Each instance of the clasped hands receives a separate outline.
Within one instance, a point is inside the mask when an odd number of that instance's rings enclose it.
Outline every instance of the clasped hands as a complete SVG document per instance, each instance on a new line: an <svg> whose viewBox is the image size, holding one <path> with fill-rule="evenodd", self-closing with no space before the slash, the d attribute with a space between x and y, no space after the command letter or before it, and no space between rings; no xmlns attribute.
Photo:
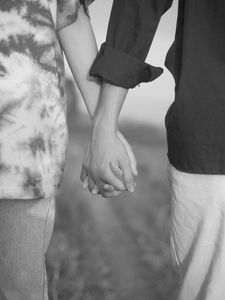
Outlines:
<svg viewBox="0 0 225 300"><path fill-rule="evenodd" d="M119 130L111 130L101 127L92 131L92 136L84 157L82 167L80 178L83 183L83 188L88 189L93 194L100 194L105 198L109 198L118 196L124 191L134 192L136 184L135 181L135 176L137 176L137 165L135 157L131 147L125 138Z"/></svg>

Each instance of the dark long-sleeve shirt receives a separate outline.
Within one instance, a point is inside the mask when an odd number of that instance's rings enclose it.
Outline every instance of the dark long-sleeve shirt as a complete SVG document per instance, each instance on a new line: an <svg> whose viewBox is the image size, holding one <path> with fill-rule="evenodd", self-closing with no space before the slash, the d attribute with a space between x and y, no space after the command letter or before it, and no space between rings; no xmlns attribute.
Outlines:
<svg viewBox="0 0 225 300"><path fill-rule="evenodd" d="M175 39L168 52L165 59L165 65L172 74L175 80L175 99L167 111L165 118L165 124L167 132L168 154L169 161L179 170L191 173L214 174L225 174L225 0L179 0L178 16ZM101 48L90 70L90 75L99 77L116 85L127 88L133 88L141 82L152 81L161 75L163 69L144 63L154 37L160 18L170 7L174 0L114 0L107 35L106 42L102 44Z"/></svg>

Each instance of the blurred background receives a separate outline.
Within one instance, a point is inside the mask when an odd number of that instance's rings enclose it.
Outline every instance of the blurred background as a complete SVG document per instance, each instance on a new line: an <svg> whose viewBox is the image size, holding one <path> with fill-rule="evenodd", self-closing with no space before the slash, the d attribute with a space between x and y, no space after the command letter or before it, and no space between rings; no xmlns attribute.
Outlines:
<svg viewBox="0 0 225 300"><path fill-rule="evenodd" d="M120 129L130 143L137 158L139 174L137 180L137 187L134 195L127 192L114 199L105 199L100 196L93 196L83 189L79 178L84 151L88 143L90 132L90 121L84 105L68 66L65 60L67 79L66 83L68 112L69 143L61 191L56 200L56 223L51 243L47 255L47 269L49 281L49 300L175 300L179 282L172 265L169 242L170 234L170 209L169 186L167 175L167 147L164 120L167 109L174 100L174 82L171 74L164 67L164 73L156 80L150 83L143 83L138 87L130 90L122 110L120 118ZM163 66L166 54L174 39L177 11L177 0L175 0L173 6L162 18L149 54L146 61L156 66ZM112 0L96 0L90 7L91 20L99 47L105 40L108 22L112 4Z"/></svg>

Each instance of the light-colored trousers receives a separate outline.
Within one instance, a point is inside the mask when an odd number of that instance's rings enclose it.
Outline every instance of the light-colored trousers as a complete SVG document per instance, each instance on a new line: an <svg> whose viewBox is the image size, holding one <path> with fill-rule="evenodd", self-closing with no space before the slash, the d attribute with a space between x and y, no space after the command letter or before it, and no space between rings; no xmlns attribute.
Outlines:
<svg viewBox="0 0 225 300"><path fill-rule="evenodd" d="M14 200L9 199L5 200L0 199L0 300L48 300L47 281L45 265L45 254L49 244L53 231L55 215L55 197L46 198L38 200L22 200L18 199Z"/></svg>
<svg viewBox="0 0 225 300"><path fill-rule="evenodd" d="M225 300L225 175L193 174L179 171L169 163L168 166L168 176L170 184L171 198L171 245L172 259L176 268L180 275L181 283L177 300Z"/></svg>
<svg viewBox="0 0 225 300"><path fill-rule="evenodd" d="M181 284L177 300L225 300L225 175L210 175L192 174L179 171L168 163L168 177L170 185L171 199L171 247L172 259L181 279ZM47 282L45 266L45 254L49 244L53 230L55 215L55 199L53 196L46 199L36 200L0 200L0 300L47 300Z"/></svg>

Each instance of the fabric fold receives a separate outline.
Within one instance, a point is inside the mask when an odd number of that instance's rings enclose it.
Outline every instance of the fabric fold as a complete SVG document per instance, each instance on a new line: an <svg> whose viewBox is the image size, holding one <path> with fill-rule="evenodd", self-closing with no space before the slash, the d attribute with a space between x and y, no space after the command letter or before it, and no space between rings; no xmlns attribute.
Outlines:
<svg viewBox="0 0 225 300"><path fill-rule="evenodd" d="M90 76L97 77L101 79L109 82L115 85L120 86L126 88L133 88L142 82L149 82L154 80L158 77L163 73L163 69L160 67L156 67L142 61L128 54L110 46L105 43L104 42L101 46L100 50L95 59L91 67L90 72Z"/></svg>

